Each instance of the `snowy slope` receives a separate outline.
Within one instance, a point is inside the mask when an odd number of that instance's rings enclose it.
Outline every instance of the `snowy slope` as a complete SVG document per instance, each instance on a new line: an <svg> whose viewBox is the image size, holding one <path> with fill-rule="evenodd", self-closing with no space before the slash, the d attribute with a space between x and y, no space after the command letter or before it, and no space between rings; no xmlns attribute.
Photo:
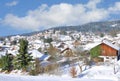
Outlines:
<svg viewBox="0 0 120 81"><path fill-rule="evenodd" d="M64 77L60 78L62 77L52 76L21 76L15 75L11 75L7 74L9 75L5 74L0 74L0 81L114 81L112 80L108 80L104 79L106 80L102 79L97 80L99 79L86 79L74 78L76 79L72 78Z"/></svg>
<svg viewBox="0 0 120 81"><path fill-rule="evenodd" d="M99 66L95 66L91 68L90 69L83 72L79 75L79 78L83 78L94 79L104 79L108 80L119 81L118 77L119 79L119 72L116 74L114 74L113 66L104 66L106 65L102 66L103 65Z"/></svg>
<svg viewBox="0 0 120 81"><path fill-rule="evenodd" d="M69 76L67 72L65 72L62 76L48 75L46 75L32 76L26 75L15 74L9 73L11 74L5 74L1 73L0 76L0 81L119 81L119 77L120 73L119 72L116 74L113 73L113 66L101 65L99 66L93 66L93 67L88 69L84 71L80 74L79 74L77 78L72 78Z"/></svg>

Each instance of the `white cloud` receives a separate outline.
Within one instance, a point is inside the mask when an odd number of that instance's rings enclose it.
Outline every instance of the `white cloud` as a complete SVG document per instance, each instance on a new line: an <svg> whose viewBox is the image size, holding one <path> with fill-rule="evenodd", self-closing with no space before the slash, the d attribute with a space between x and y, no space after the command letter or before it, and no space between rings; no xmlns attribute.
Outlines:
<svg viewBox="0 0 120 81"><path fill-rule="evenodd" d="M21 29L33 29L34 26L36 31L38 26L39 28L39 25L38 21L37 21L32 17L28 16L19 18L20 17L15 16L12 14L8 14L5 18L4 23L11 26L12 27L18 28Z"/></svg>
<svg viewBox="0 0 120 81"><path fill-rule="evenodd" d="M109 8L110 9L108 9L110 13L119 14L120 12L120 2L116 2L114 6Z"/></svg>
<svg viewBox="0 0 120 81"><path fill-rule="evenodd" d="M42 5L37 8L38 9L28 11L26 16L22 17L19 17L15 15L11 14L7 14L3 20L2 21L3 24L16 28L21 29L35 30L48 28L57 26L66 25L78 25L87 23L91 22L100 21L108 18L110 13L109 11L112 10L112 7L108 9L101 8L97 8L97 5L102 1L100 0L90 0L88 3L84 4L78 4L74 5L65 3L58 4L50 6L48 6L45 4ZM116 3L115 5L117 5Z"/></svg>
<svg viewBox="0 0 120 81"><path fill-rule="evenodd" d="M9 2L4 5L8 6L12 6L10 7L15 6L18 4L18 1L11 1L13 2Z"/></svg>
<svg viewBox="0 0 120 81"><path fill-rule="evenodd" d="M96 9L97 8L97 4L101 3L101 0L90 0L85 6L90 9Z"/></svg>

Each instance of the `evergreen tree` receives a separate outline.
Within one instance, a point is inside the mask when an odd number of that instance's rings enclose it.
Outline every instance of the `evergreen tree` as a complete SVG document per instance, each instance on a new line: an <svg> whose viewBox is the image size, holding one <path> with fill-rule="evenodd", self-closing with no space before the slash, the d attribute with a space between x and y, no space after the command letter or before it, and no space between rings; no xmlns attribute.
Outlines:
<svg viewBox="0 0 120 81"><path fill-rule="evenodd" d="M17 54L16 59L15 57L14 64L16 69L20 69L27 70L27 68L31 63L32 59L33 60L31 55L27 53L29 52L27 52L28 50L28 41L23 39L21 39L19 40L20 44L19 51L18 50L19 54Z"/></svg>
<svg viewBox="0 0 120 81"><path fill-rule="evenodd" d="M48 43L50 43L54 40L52 38L48 38L43 40L45 41L43 42Z"/></svg>
<svg viewBox="0 0 120 81"><path fill-rule="evenodd" d="M104 37L104 33L102 33L101 32L100 37Z"/></svg>
<svg viewBox="0 0 120 81"><path fill-rule="evenodd" d="M13 61L13 56L10 54L6 54L6 55L1 57L0 62L0 66L1 64L0 68L1 66L2 70L7 70L8 72L12 70L13 68L12 59Z"/></svg>

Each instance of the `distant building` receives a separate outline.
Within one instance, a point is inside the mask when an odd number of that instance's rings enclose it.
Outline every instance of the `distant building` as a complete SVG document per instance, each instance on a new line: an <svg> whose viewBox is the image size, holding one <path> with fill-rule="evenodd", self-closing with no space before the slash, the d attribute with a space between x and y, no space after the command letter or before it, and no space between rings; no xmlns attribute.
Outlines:
<svg viewBox="0 0 120 81"><path fill-rule="evenodd" d="M29 52L33 57L34 58L39 58L40 61L48 61L50 59L51 55L47 54L43 54L37 50L33 50Z"/></svg>

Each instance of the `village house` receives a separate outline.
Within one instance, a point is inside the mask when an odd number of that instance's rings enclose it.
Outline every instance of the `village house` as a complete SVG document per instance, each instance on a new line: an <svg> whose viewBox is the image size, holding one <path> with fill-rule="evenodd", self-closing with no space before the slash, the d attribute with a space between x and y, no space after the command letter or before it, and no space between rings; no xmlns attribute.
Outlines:
<svg viewBox="0 0 120 81"><path fill-rule="evenodd" d="M113 44L112 43L105 40L102 41L102 42L91 49L91 50L98 46L100 46L100 57L103 57L105 62L106 59L111 59L112 57L112 59L116 58L118 61L120 58L120 51L119 47Z"/></svg>

